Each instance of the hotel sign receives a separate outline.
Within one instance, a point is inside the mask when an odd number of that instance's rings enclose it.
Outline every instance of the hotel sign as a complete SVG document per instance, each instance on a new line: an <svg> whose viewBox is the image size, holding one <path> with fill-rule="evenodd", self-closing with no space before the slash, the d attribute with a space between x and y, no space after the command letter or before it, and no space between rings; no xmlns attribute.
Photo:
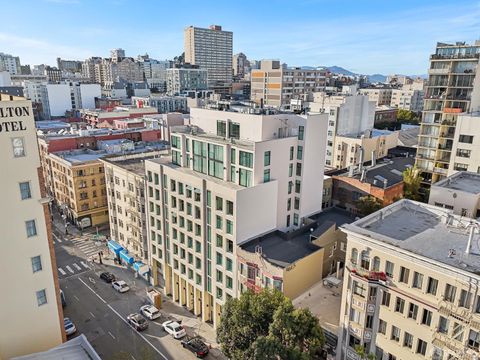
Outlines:
<svg viewBox="0 0 480 360"><path fill-rule="evenodd" d="M11 132L22 131L27 130L22 120L15 120L15 118L29 116L30 114L30 108L26 106L19 106L15 107L12 106L8 107L0 107L0 133L5 132Z"/></svg>

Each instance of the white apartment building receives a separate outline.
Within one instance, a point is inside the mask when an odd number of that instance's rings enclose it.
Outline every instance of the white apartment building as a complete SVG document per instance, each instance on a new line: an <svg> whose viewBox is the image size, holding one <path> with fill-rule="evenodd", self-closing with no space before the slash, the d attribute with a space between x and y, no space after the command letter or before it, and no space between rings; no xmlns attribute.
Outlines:
<svg viewBox="0 0 480 360"><path fill-rule="evenodd" d="M139 57L140 63L143 69L144 76L149 88L157 88L158 91L162 93L166 92L166 70L171 68L171 61L166 60L164 61L154 60L154 59Z"/></svg>
<svg viewBox="0 0 480 360"><path fill-rule="evenodd" d="M340 95L330 96L323 92L313 93L313 101L308 104L309 110L312 112L324 113L328 115L327 146L326 150L325 163L327 167L335 167L340 164L334 160L335 146L337 136L346 136L361 135L367 130L374 129L375 102L369 100L368 96L364 95Z"/></svg>
<svg viewBox="0 0 480 360"><path fill-rule="evenodd" d="M260 105L286 109L290 109L291 100L308 100L309 96L316 92L325 91L327 71L323 68L316 69L288 68L281 65L279 60L261 60L260 69L251 71L251 100Z"/></svg>
<svg viewBox="0 0 480 360"><path fill-rule="evenodd" d="M323 114L301 116L292 114L258 115L194 108L191 111L191 125L172 129L171 140L172 156L145 162L147 178L147 215L149 239L151 246L151 265L155 283L165 281L165 293L172 295L174 301L185 306L206 321L210 321L217 327L222 307L228 297L236 296L238 289L236 255L236 246L253 238L276 229L292 230L301 226L305 217L320 212L322 208L322 191L327 119Z"/></svg>
<svg viewBox="0 0 480 360"><path fill-rule="evenodd" d="M6 71L10 73L12 75L16 75L21 74L21 67L20 60L18 56L16 57L9 54L3 53L0 52L0 72L2 71Z"/></svg>
<svg viewBox="0 0 480 360"><path fill-rule="evenodd" d="M43 98L42 100L43 110L46 118L61 116L65 116L65 112L70 110L87 109L95 109L95 97L101 97L101 88L99 84L83 84L75 82L65 82L61 84L50 84L42 85L43 87L41 93Z"/></svg>
<svg viewBox="0 0 480 360"><path fill-rule="evenodd" d="M208 80L210 75L207 70L203 68L189 67L184 67L180 68L172 68L166 70L166 82L167 94L172 95L177 95L184 91L191 90L206 90L208 87Z"/></svg>
<svg viewBox="0 0 480 360"><path fill-rule="evenodd" d="M3 258L0 264L0 274L2 281L0 316L0 358L5 359L46 350L62 343L65 339L56 263L52 237L48 201L43 184L35 127L31 103L23 98L14 98L0 94L0 150L2 154L2 164L3 170L0 179L2 186L2 201L0 207L0 227L2 231L2 250Z"/></svg>
<svg viewBox="0 0 480 360"><path fill-rule="evenodd" d="M392 89L390 106L398 108L415 112L419 112L423 110L423 101L424 91L420 90L401 88L403 89Z"/></svg>
<svg viewBox="0 0 480 360"><path fill-rule="evenodd" d="M152 115L147 115L141 118L145 125L146 129L156 129L160 130L160 138L166 141L170 141L170 137L172 129L177 126L181 126L188 123L188 117L186 120L183 116L189 116L178 112L171 112L167 113Z"/></svg>
<svg viewBox="0 0 480 360"><path fill-rule="evenodd" d="M390 88L366 88L362 89L359 89L359 94L368 96L370 100L375 102L376 106L386 105L390 105L392 96L392 89Z"/></svg>
<svg viewBox="0 0 480 360"><path fill-rule="evenodd" d="M184 31L184 40L185 62L208 70L208 84L209 88L216 89L220 92L228 92L232 82L232 57L233 53L232 49L233 33L229 31L224 31L221 26L215 25L211 25L208 29L191 26L187 27Z"/></svg>
<svg viewBox="0 0 480 360"><path fill-rule="evenodd" d="M387 207L342 228L347 235L347 257L344 275L337 359L360 359L355 350L355 346L362 346L367 354L372 353L380 360L421 359L443 360L448 359L478 359L480 347L480 262L478 257L479 225L477 221L455 215L450 211L410 200L400 200Z"/></svg>
<svg viewBox="0 0 480 360"><path fill-rule="evenodd" d="M429 198L429 204L448 209L453 211L454 214L474 218L480 218L480 174L463 171L462 172L458 172L432 185L430 189Z"/></svg>
<svg viewBox="0 0 480 360"><path fill-rule="evenodd" d="M447 133L452 142L452 147L449 166L448 169L448 177L458 171L466 171L480 173L480 112L469 113L459 114L457 117L455 129L454 133L451 132Z"/></svg>
<svg viewBox="0 0 480 360"><path fill-rule="evenodd" d="M172 112L181 112L185 113L188 111L187 98L182 96L162 96L154 95L147 97L140 97L134 96L131 98L132 104L137 107L148 106L156 108L159 114L166 114Z"/></svg>

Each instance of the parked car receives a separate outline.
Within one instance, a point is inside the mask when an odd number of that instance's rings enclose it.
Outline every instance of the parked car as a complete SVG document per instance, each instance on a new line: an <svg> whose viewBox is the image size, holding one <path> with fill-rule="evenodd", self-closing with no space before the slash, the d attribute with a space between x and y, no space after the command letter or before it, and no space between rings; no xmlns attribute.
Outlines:
<svg viewBox="0 0 480 360"><path fill-rule="evenodd" d="M60 295L62 306L63 307L67 306L66 305L65 295L62 289L60 289Z"/></svg>
<svg viewBox="0 0 480 360"><path fill-rule="evenodd" d="M115 277L112 273L106 272L104 272L100 274L100 278L106 282L107 283L113 283L111 282L115 281Z"/></svg>
<svg viewBox="0 0 480 360"><path fill-rule="evenodd" d="M72 321L67 317L65 318L64 319L64 324L65 332L67 336L74 334L77 330L76 327Z"/></svg>
<svg viewBox="0 0 480 360"><path fill-rule="evenodd" d="M130 289L126 283L125 281L121 280L117 281L112 282L112 287L117 291L121 293L123 293L129 291Z"/></svg>
<svg viewBox="0 0 480 360"><path fill-rule="evenodd" d="M151 305L145 305L140 308L140 313L150 320L153 320L159 318L161 314L160 313L160 312L155 306Z"/></svg>
<svg viewBox="0 0 480 360"><path fill-rule="evenodd" d="M175 321L170 320L163 323L162 324L162 325L165 331L170 334L176 339L180 339L186 335L186 331L185 330L179 323Z"/></svg>
<svg viewBox="0 0 480 360"><path fill-rule="evenodd" d="M181 343L183 347L189 350L193 353L199 358L203 358L208 355L209 351L208 347L200 338L196 337L184 337L186 338L182 339Z"/></svg>
<svg viewBox="0 0 480 360"><path fill-rule="evenodd" d="M130 325L134 327L137 331L142 331L148 328L148 323L145 319L144 317L137 313L134 313L127 316L127 320Z"/></svg>

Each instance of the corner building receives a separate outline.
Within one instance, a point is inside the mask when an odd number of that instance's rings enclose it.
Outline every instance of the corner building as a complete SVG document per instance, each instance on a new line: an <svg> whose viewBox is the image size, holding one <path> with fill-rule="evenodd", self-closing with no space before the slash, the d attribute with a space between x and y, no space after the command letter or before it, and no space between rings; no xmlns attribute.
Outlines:
<svg viewBox="0 0 480 360"><path fill-rule="evenodd" d="M0 298L0 360L46 350L61 344L65 339L63 327L63 314L61 306L55 256L52 239L48 202L42 180L36 133L31 102L21 98L16 98L0 94L0 149L3 169L0 178L2 189L2 201L0 205L0 219L2 258L0 265L0 274L2 286Z"/></svg>
<svg viewBox="0 0 480 360"><path fill-rule="evenodd" d="M360 359L355 350L355 346L363 346L367 354L372 353L380 360L419 360L423 359L442 360L478 360L480 352L480 272L479 223L469 218L462 217L442 208L408 200L401 200L358 221L342 226L347 235L347 257L344 275L337 359Z"/></svg>
<svg viewBox="0 0 480 360"><path fill-rule="evenodd" d="M155 284L164 281L165 294L172 296L173 300L186 307L203 320L218 325L221 309L228 297L234 297L238 292L237 266L236 255L238 245L275 229L292 230L300 227L305 217L321 211L323 175L327 122L327 116L323 114L301 116L290 114L258 115L193 108L191 114L191 125L172 129L171 140L172 156L145 161L147 184L147 222L149 239L151 246L151 264Z"/></svg>

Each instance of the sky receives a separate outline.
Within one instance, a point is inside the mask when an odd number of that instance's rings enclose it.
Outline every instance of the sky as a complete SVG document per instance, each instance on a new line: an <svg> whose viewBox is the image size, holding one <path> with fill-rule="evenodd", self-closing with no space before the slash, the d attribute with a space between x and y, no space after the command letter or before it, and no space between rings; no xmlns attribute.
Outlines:
<svg viewBox="0 0 480 360"><path fill-rule="evenodd" d="M150 57L161 60L170 59L183 52L183 29L188 26L207 27L212 24L221 25L224 30L233 31L233 52L244 52L249 59L278 59L290 66L341 66L351 71L364 74L423 74L427 72L429 55L434 51L436 42L464 41L471 43L480 38L480 2L463 0L438 1L422 0L328 0L263 0L219 1L169 0L1 0L0 51L19 56L22 64L56 64L56 58L83 60L91 56L108 57L111 48L124 48L128 57L148 53Z"/></svg>

